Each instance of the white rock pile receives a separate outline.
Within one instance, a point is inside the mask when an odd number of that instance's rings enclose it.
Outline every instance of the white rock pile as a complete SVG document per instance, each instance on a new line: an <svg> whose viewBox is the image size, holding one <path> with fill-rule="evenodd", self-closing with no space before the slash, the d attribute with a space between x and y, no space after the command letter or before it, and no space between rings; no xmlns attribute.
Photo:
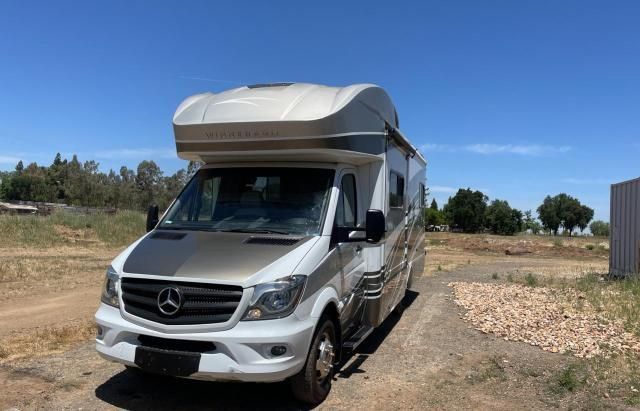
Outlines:
<svg viewBox="0 0 640 411"><path fill-rule="evenodd" d="M607 320L588 309L578 311L571 309L571 304L566 303L585 297L576 291L557 290L541 287L530 287L513 284L493 284L454 282L448 285L454 289L456 304L468 310L464 315L464 320L473 324L474 328L485 333L493 333L509 341L523 342L553 353L562 353L569 352L578 357L590 358L596 355L602 355L629 350L640 352L640 338L626 331L620 322Z"/></svg>

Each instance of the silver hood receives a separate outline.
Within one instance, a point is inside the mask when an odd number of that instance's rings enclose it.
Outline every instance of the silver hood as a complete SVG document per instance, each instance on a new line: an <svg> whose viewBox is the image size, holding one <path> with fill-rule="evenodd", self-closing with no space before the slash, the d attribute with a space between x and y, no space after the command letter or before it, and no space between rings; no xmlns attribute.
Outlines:
<svg viewBox="0 0 640 411"><path fill-rule="evenodd" d="M139 242L127 257L122 269L125 273L210 279L235 282L243 282L264 268L297 248L314 237L295 238L284 236L196 231L180 231L156 230Z"/></svg>

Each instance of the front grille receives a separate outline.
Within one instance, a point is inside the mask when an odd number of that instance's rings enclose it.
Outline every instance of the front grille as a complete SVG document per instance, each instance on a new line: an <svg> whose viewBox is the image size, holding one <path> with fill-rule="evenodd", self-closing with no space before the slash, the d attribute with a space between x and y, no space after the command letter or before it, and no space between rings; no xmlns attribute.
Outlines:
<svg viewBox="0 0 640 411"><path fill-rule="evenodd" d="M121 286L124 310L128 313L141 318L168 325L186 325L220 323L228 321L236 311L243 294L242 287L226 285L201 283L179 282L133 278L123 278ZM182 297L182 301L178 310L174 315L167 315L160 311L158 304L158 294L167 287L172 287L178 289Z"/></svg>

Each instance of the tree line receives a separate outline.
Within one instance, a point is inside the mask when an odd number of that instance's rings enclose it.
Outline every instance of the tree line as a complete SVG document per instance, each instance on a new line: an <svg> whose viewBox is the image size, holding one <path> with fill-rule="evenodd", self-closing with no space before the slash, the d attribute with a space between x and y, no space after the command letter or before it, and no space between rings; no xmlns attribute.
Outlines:
<svg viewBox="0 0 640 411"><path fill-rule="evenodd" d="M24 166L23 161L18 162L14 171L0 172L0 198L7 200L19 200L56 203L88 207L113 207L122 209L145 210L151 204L157 204L162 209L167 207L198 168L198 163L190 162L186 169L181 169L170 175L166 176L157 164L150 160L141 161L135 170L122 165L118 172L111 169L106 173L99 171L99 164L93 160L82 162L74 154L69 161L58 153L50 166L41 166L34 162Z"/></svg>
<svg viewBox="0 0 640 411"><path fill-rule="evenodd" d="M425 218L427 226L435 226L448 225L454 229L469 233L481 232L486 230L498 235L513 235L519 232L527 231L536 234L543 232L557 235L560 229L570 236L578 229L582 232L588 227L595 236L609 236L609 223L601 221L593 221L594 213L593 209L581 203L578 199L563 193L553 196L547 196L537 210L538 218L533 217L532 211L528 210L524 212L511 207L507 201L496 199L490 202L488 196L480 191L468 189L459 189L440 210L434 198L430 206L425 212Z"/></svg>
<svg viewBox="0 0 640 411"><path fill-rule="evenodd" d="M48 167L33 162L25 166L20 160L13 171L0 172L0 199L58 203L87 207L112 207L122 209L146 210L149 205L156 204L162 209L167 207L197 170L200 164L190 161L187 167L167 176L153 160L142 160L134 170L122 165L118 172L110 170L106 173L99 171L99 164L93 160L82 162L74 154L69 161L58 153ZM576 228L583 232L588 226L594 235L609 236L609 223L593 220L594 210L582 204L579 200L563 193L553 197L547 196L537 210L538 218L534 218L531 210L523 212L511 207L507 201L497 199L492 201L483 192L460 189L441 210L434 198L425 213L426 225L448 225L463 232L474 233L487 230L496 234L511 235L526 230L535 234L544 231L557 235L560 229L571 235Z"/></svg>

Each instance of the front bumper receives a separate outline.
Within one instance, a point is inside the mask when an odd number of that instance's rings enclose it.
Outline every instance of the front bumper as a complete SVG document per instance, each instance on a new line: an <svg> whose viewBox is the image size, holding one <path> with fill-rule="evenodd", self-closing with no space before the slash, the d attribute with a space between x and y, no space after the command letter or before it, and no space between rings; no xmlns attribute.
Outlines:
<svg viewBox="0 0 640 411"><path fill-rule="evenodd" d="M141 345L137 337L142 334L162 338L213 342L216 347L215 351L202 353L197 374L193 374L188 378L212 380L229 380L253 382L272 382L284 380L300 371L304 364L315 326L314 319L299 320L294 314L282 319L257 321L238 322L233 328L222 331L190 333L163 333L143 327L125 320L118 309L101 303L95 317L96 322L102 331L96 339L96 349L101 356L109 360L136 367L135 360L136 347ZM287 347L286 354L279 356L273 356L270 351L273 345L281 345Z"/></svg>

